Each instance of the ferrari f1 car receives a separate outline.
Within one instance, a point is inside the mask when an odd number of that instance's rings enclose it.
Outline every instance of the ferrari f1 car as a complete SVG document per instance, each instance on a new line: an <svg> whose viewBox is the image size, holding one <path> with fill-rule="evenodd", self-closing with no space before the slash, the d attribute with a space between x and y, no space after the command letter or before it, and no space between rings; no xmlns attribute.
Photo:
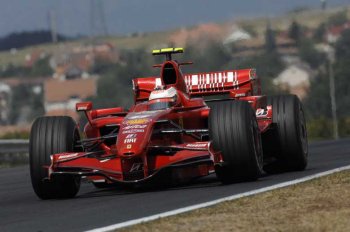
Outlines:
<svg viewBox="0 0 350 232"><path fill-rule="evenodd" d="M81 178L87 178L97 187L105 187L117 183L135 185L146 184L158 179L165 181L180 180L187 180L208 175L215 172L219 180L225 184L239 181L256 180L264 172L304 170L307 165L308 148L306 127L302 105L295 95L267 96L261 95L260 81L254 69L233 70L203 73L183 74L180 67L191 62L182 63L172 59L172 54L184 52L182 48L168 48L153 51L153 55L165 55L166 59L164 63L154 66L160 68L160 75L155 77L137 78L133 80L134 104L128 111L121 107L102 109L93 109L91 102L76 103L76 110L85 113L88 121L83 132L85 138L81 139L77 124L68 116L40 117L33 124L30 137L30 169L32 185L37 196L41 199L74 197L79 190Z"/></svg>

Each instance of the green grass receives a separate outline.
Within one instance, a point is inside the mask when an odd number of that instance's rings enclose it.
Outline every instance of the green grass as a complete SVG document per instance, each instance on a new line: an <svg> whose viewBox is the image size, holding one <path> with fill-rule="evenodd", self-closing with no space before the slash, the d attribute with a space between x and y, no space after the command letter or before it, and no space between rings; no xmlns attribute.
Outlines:
<svg viewBox="0 0 350 232"><path fill-rule="evenodd" d="M121 231L134 231L138 232L149 231L175 231L187 231L191 232L198 231L288 231L292 232L297 231L349 231L350 225L350 171L345 171L300 184L256 195L222 203L215 206L201 209L190 212L168 217L122 229Z"/></svg>

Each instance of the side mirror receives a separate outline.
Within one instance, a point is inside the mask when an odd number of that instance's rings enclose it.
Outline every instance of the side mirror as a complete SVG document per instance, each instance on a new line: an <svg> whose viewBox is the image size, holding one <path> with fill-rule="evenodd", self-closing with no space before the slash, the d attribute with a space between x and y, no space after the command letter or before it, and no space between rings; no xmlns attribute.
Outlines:
<svg viewBox="0 0 350 232"><path fill-rule="evenodd" d="M90 111L92 108L92 102L79 102L81 103L77 103L76 106L76 110L77 112L86 111Z"/></svg>

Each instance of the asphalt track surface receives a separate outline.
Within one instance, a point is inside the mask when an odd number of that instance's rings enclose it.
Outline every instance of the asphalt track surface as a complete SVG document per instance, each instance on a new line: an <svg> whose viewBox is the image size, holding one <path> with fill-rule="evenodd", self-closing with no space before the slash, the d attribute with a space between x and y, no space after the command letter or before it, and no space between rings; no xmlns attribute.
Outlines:
<svg viewBox="0 0 350 232"><path fill-rule="evenodd" d="M338 141L329 141L312 143L309 148L310 150L309 165L306 171L285 173L277 175L266 176L254 182L223 185L212 175L198 180L194 183L160 190L144 191L143 192L117 189L109 190L101 190L88 183L83 183L77 198L65 200L39 200L34 193L31 186L28 166L12 168L0 169L0 231L82 231L101 227L164 212L175 209L205 202L252 190L269 186L340 167L350 165L350 139L343 139Z"/></svg>

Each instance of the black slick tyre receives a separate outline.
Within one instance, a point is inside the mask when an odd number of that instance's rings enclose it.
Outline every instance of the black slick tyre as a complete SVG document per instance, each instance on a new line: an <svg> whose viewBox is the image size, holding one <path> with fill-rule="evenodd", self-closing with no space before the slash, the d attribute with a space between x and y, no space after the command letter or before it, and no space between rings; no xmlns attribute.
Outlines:
<svg viewBox="0 0 350 232"><path fill-rule="evenodd" d="M50 155L62 152L71 152L76 151L75 146L76 143L79 139L79 133L76 124L72 118L65 116L58 116L56 117L41 117L36 119L32 127L30 137L30 149L29 153L30 163L30 171L32 186L37 196L42 199L63 198L71 198L75 196L79 190L80 186L80 177L65 175L67 176L57 176L48 181L48 167L51 162Z"/></svg>
<svg viewBox="0 0 350 232"><path fill-rule="evenodd" d="M249 103L244 101L221 101L210 104L210 112L208 122L210 138L216 151L221 151L223 160L223 163L216 165L215 169L217 176L223 184L248 180L255 180L261 175L263 163L263 158L260 133L256 118L255 113Z"/></svg>
<svg viewBox="0 0 350 232"><path fill-rule="evenodd" d="M275 165L280 167L273 168L273 165L266 169L268 173L270 168L274 172L275 169L285 171L299 171L303 170L307 167L308 159L308 144L306 124L302 104L296 95L279 95L277 96L268 96L267 105L272 105L273 111L273 122L275 125L275 136L276 146L278 146L277 153L273 155L278 159Z"/></svg>

